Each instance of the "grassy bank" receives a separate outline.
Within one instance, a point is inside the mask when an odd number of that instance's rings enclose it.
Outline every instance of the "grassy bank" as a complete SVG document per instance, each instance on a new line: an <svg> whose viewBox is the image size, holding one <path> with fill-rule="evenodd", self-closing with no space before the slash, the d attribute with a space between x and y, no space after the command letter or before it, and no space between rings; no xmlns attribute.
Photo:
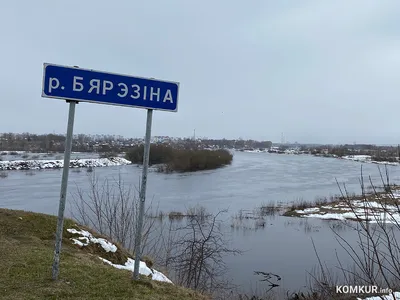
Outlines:
<svg viewBox="0 0 400 300"><path fill-rule="evenodd" d="M155 281L145 277L138 281L132 281L131 272L117 269L103 263L97 256L100 256L114 263L124 263L130 254L119 246L117 253L107 252L97 245L81 248L73 244L70 238L74 235L65 230L69 228L80 228L71 219L65 221L59 281L54 283L51 279L51 269L54 247L54 237L56 225L56 217L52 216L27 212L0 209L0 251L1 255L0 264L0 285L1 299L119 299L206 299L205 297L187 289L182 288L172 284Z"/></svg>
<svg viewBox="0 0 400 300"><path fill-rule="evenodd" d="M150 150L150 154L149 165L160 165L158 169L161 172L188 172L215 169L230 164L232 161L233 156L228 150L211 150L193 149L189 150L185 149L177 149L167 145L160 145L152 144ZM143 162L143 156L144 146L142 145L133 148L127 152L126 157L129 160L133 163L142 164Z"/></svg>

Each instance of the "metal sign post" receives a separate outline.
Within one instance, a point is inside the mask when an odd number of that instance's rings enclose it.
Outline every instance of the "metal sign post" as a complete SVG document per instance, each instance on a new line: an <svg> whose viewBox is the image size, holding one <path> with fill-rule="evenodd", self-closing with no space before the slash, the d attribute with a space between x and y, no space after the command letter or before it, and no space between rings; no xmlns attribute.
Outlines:
<svg viewBox="0 0 400 300"><path fill-rule="evenodd" d="M58 278L63 226L71 149L75 108L75 104L79 102L85 102L132 107L147 109L147 120L144 155L142 181L140 193L140 209L137 227L135 249L136 254L134 278L138 279L141 250L141 243L148 167L149 161L152 114L153 110L160 110L172 112L177 112L179 83L175 82L158 80L151 78L138 77L66 66L44 63L43 75L42 97L69 100L70 106L68 122L68 126L65 149L64 162L56 236L55 252L52 273L54 281Z"/></svg>
<svg viewBox="0 0 400 300"><path fill-rule="evenodd" d="M53 280L57 280L58 278L59 271L60 255L62 243L62 235L63 231L64 215L68 182L70 160L72 145L73 131L75 111L75 107L78 102L74 101L66 101L69 102L69 112L68 119L67 132L65 144L64 161L62 177L61 186L60 199L57 224L56 235L54 258L52 269L52 276Z"/></svg>
<svg viewBox="0 0 400 300"><path fill-rule="evenodd" d="M140 200L139 213L138 221L136 229L135 246L135 258L133 278L138 281L139 277L139 268L142 251L141 247L142 231L144 214L147 182L147 178L148 170L151 140L151 136L152 116L153 110L149 109L147 112L147 116L146 129L144 149L143 163L142 178L140 192L139 196Z"/></svg>

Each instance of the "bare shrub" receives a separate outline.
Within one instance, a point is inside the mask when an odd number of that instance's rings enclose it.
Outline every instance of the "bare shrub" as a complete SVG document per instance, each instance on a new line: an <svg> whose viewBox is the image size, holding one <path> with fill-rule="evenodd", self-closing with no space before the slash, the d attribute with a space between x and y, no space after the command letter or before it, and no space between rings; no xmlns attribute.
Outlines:
<svg viewBox="0 0 400 300"><path fill-rule="evenodd" d="M116 179L111 180L106 179L100 183L94 172L88 174L90 185L89 191L86 192L80 188L77 188L77 192L72 195L73 199L73 205L75 209L72 213L73 218L82 224L89 227L119 243L127 249L132 250L135 246L136 222L139 212L139 203L140 201L136 195L136 190L131 186L125 186L120 176ZM154 228L155 219L145 218L142 234L142 253L147 253L146 247L150 247L151 241L150 236ZM152 208L151 201L147 207L146 215Z"/></svg>
<svg viewBox="0 0 400 300"><path fill-rule="evenodd" d="M385 180L380 170L381 178L386 191L383 193L376 190L369 176L368 180L374 193L372 198L366 192L362 169L360 182L362 194L363 209L361 209L354 204L353 196L348 193L345 184L343 188L338 184L345 202L355 216L356 222L348 222L342 221L343 226L349 227L357 232L357 246L353 245L351 241L346 240L336 227L331 227L337 241L351 259L352 265L344 266L336 253L338 267L337 274L332 270L327 268L320 259L315 245L313 244L318 261L318 266L311 274L310 284L312 293L318 294L321 298L315 299L336 299L337 295L334 286L339 285L366 285L377 286L381 288L389 288L394 291L400 287L400 245L397 240L400 229L399 217L400 213L399 200L392 191L387 168Z"/></svg>
<svg viewBox="0 0 400 300"><path fill-rule="evenodd" d="M178 212L172 211L168 214L169 219L173 220L176 219L182 219L184 218L184 214L182 212Z"/></svg>
<svg viewBox="0 0 400 300"><path fill-rule="evenodd" d="M166 258L166 267L174 274L175 280L178 284L203 292L211 293L226 289L230 286L223 278L227 270L223 258L228 255L236 255L242 252L236 249L232 249L227 246L228 242L224 237L224 233L221 228L222 221L218 218L227 211L220 211L216 214L210 214L202 207L196 207L188 210L192 213L186 218L187 224L173 228L171 226L169 231L173 233L174 241L173 246L168 250L169 254Z"/></svg>
<svg viewBox="0 0 400 300"><path fill-rule="evenodd" d="M187 209L186 214L180 213L171 213L168 218L163 218L164 214L155 213L150 204L145 212L142 240L142 253L147 254L141 258L149 265L155 265L176 283L199 291L203 293L211 293L231 287L224 278L227 270L224 260L225 256L240 254L239 250L229 248L227 240L223 231L221 216L225 211L221 211L216 214L208 213L204 207L198 206ZM127 249L135 249L136 222L139 211L139 200L136 196L136 190L129 186L125 186L120 177L113 180L106 179L100 183L94 172L88 175L90 185L90 189L86 192L79 188L73 195L74 212L73 216L78 222L91 228L119 243ZM172 215L183 217L179 223Z"/></svg>
<svg viewBox="0 0 400 300"><path fill-rule="evenodd" d="M100 153L99 156L99 158L112 158L117 157L119 156L118 152L103 152L105 153Z"/></svg>

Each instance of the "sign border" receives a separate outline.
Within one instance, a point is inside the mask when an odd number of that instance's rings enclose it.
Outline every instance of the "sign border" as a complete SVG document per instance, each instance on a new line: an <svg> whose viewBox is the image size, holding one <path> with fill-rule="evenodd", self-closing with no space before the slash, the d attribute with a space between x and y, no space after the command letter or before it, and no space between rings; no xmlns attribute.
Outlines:
<svg viewBox="0 0 400 300"><path fill-rule="evenodd" d="M178 110L179 91L180 83L172 81L164 80L160 80L153 78L149 78L124 74L109 72L102 71L91 69L82 68L73 66L67 66L56 64L48 63L44 63L43 66L42 94L41 96L44 98L61 99L74 101L79 102L83 102L99 104L135 108L149 109L170 112L177 112ZM176 110L171 110L151 107L134 105L118 104L99 101L88 100L76 99L78 98L51 96L47 95L44 90L45 88L45 81L46 67L49 66L53 66L66 68L73 69L77 69L86 71L103 73L113 75L123 76L131 78L137 78L152 81L169 83L178 85L177 86Z"/></svg>

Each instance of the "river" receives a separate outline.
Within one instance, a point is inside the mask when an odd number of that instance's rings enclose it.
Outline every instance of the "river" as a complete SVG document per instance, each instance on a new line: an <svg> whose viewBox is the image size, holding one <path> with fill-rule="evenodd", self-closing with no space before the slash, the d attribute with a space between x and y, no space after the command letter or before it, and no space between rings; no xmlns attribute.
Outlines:
<svg viewBox="0 0 400 300"><path fill-rule="evenodd" d="M153 171L149 173L147 195L147 201L150 201L162 211L182 211L191 206L202 205L212 212L228 209L226 221L227 228L231 227L230 217L242 209L251 210L263 204L289 205L301 199L312 200L318 196L328 196L338 194L339 190L336 181L346 185L349 192L360 192L360 171L361 163L343 160L302 155L281 155L265 153L254 153L234 152L233 164L217 170L182 174L162 174ZM282 277L280 289L293 291L301 289L306 285L306 275L318 263L313 249L312 238L323 261L333 267L337 266L335 250L346 260L346 256L335 239L330 227L333 221L290 218L277 215L268 217L264 228L256 230L241 228L229 230L229 238L232 242L232 246L246 251L242 255L225 258L229 269L227 277L247 291L265 288L265 283L257 283L259 278L254 275L254 271L272 272ZM0 207L25 210L57 215L61 175L61 170L34 171L35 176L29 176L23 171L9 171L7 178L0 179ZM141 174L141 167L131 165L127 166L97 168L96 175L100 178L116 178L120 175L124 182L138 186ZM77 187L88 189L88 172L70 172L68 193L76 192ZM364 175L370 175L375 184L382 185L377 165L363 164ZM391 181L399 183L400 178L400 167L388 166ZM354 241L356 237L355 231L343 229L341 236ZM72 207L69 200L66 211L71 212Z"/></svg>

